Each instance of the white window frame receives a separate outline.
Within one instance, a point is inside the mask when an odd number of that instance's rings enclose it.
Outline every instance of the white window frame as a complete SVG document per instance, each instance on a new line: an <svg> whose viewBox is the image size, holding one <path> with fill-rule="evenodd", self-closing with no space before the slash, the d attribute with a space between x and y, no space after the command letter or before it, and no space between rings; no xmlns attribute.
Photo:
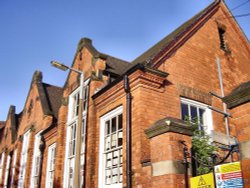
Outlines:
<svg viewBox="0 0 250 188"><path fill-rule="evenodd" d="M40 131L35 135L34 148L32 163L32 168L31 175L30 184L32 188L36 188L39 184L38 182L38 185L35 185L34 183L34 179L37 178L39 182L40 169L41 157L42 154L39 148L41 139L41 135L42 131Z"/></svg>
<svg viewBox="0 0 250 188"><path fill-rule="evenodd" d="M76 121L77 121L78 117L78 112L74 112L80 107L77 108L75 107L77 103L78 104L80 103L74 100L74 99L76 95L78 95L78 99L79 101L79 97L80 87L77 87L69 96L69 103L68 114L67 123L68 125ZM89 86L88 86L90 79L86 80L84 86L85 84L84 90L85 88L85 92L82 93L86 94L83 96L83 117L87 112L88 100Z"/></svg>
<svg viewBox="0 0 250 188"><path fill-rule="evenodd" d="M69 183L69 178L67 178L71 175L73 179L74 166L74 160L75 154L72 153L73 154L69 156L70 149L69 146L69 141L74 142L74 146L75 148L76 137L73 137L73 139L70 139L71 136L73 136L71 131L76 131L76 129L77 123L72 123L74 124L68 125L67 130L66 148L65 159L65 165L64 170L65 168L64 177L64 187L67 188ZM70 165L73 169L71 173L69 171ZM73 186L73 181L72 184ZM75 149L74 152L75 153ZM70 164L71 163L73 164Z"/></svg>
<svg viewBox="0 0 250 188"><path fill-rule="evenodd" d="M54 176L55 168L56 152L56 143L55 143L51 145L50 145L48 149L48 156L47 165L46 182L46 188L53 188ZM51 174L53 174L53 178L51 180Z"/></svg>
<svg viewBox="0 0 250 188"><path fill-rule="evenodd" d="M10 165L11 161L11 157L9 154L7 157L6 169L5 170L4 185L4 186L2 187L7 188L8 181L9 175Z"/></svg>
<svg viewBox="0 0 250 188"><path fill-rule="evenodd" d="M26 166L28 154L29 145L30 131L29 129L23 136L22 150L21 153L20 167L18 182L18 188L22 188L24 187L24 183L26 171Z"/></svg>
<svg viewBox="0 0 250 188"><path fill-rule="evenodd" d="M123 113L123 106L120 106L110 112L106 114L100 118L100 132L99 157L99 170L98 175L99 173L98 186L100 188L122 188L122 183L118 183L109 185L105 185L105 160L106 160L104 155L105 147L105 139L104 141L105 133L105 122L112 119L112 118L117 116ZM121 151L123 150L121 146Z"/></svg>
<svg viewBox="0 0 250 188"><path fill-rule="evenodd" d="M3 175L3 170L4 164L5 154L4 151L1 155L0 168L0 183L2 183Z"/></svg>
<svg viewBox="0 0 250 188"><path fill-rule="evenodd" d="M11 183L10 187L12 188L13 186L15 175L16 164L17 154L17 149L15 149L14 154L14 156L12 166L12 170Z"/></svg>
<svg viewBox="0 0 250 188"><path fill-rule="evenodd" d="M197 108L205 110L205 115L203 121L204 121L203 124L205 128L205 130L208 134L209 133L213 130L213 124L212 113L211 109L208 108L208 105L200 102L197 102L197 101L185 98L181 98L181 100L180 98L181 104L187 104L189 107L190 109L190 106L199 107ZM190 110L189 108L189 112L190 114ZM181 115L182 117L182 114Z"/></svg>
<svg viewBox="0 0 250 188"><path fill-rule="evenodd" d="M71 134L71 127L73 126L78 126L78 115L74 117L74 104L76 104L74 100L74 96L78 93L80 92L80 87L79 87L73 91L69 96L69 102L68 113L67 126L66 147L65 157L64 172L64 188L68 188L69 180L69 174L70 176L69 167L71 166L73 167L72 174L73 177L74 175L74 161L75 155L69 156L68 155L70 150L69 145ZM84 88L85 90L83 98L83 106L84 106L82 114L82 136L81 157L81 164L80 170L81 170L80 174L83 174L84 172L85 153L86 129L87 124L86 120L88 107L88 101L89 85L90 79L89 79L85 81L85 86ZM83 185L83 181L84 179L82 176L80 179L80 184ZM76 139L76 134L74 139L75 143L77 138ZM75 131L76 131L76 127L75 127ZM72 164L69 163L72 162Z"/></svg>

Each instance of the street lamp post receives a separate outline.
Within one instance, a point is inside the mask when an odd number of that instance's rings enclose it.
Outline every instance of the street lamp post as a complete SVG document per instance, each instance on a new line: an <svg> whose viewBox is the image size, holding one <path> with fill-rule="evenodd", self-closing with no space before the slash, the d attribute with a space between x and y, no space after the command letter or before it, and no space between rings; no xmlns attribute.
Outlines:
<svg viewBox="0 0 250 188"><path fill-rule="evenodd" d="M80 168L81 162L80 164L81 156L81 144L82 128L83 110L83 100L84 82L84 74L83 72L72 68L60 63L56 61L51 61L51 65L64 71L70 70L80 74L80 83L79 100L78 117L78 121L76 131L76 144L74 168L74 176L73 182L74 187L79 188L80 188Z"/></svg>

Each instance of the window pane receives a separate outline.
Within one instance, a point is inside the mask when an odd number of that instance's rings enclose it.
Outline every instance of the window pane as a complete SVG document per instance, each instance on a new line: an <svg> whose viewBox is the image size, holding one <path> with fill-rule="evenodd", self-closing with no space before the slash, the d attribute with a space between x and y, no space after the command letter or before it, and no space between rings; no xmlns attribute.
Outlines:
<svg viewBox="0 0 250 188"><path fill-rule="evenodd" d="M77 138L76 137L76 125L74 123L73 128L73 139Z"/></svg>
<svg viewBox="0 0 250 188"><path fill-rule="evenodd" d="M190 110L191 108L191 117L194 122L197 118L197 107L193 106L191 106Z"/></svg>
<svg viewBox="0 0 250 188"><path fill-rule="evenodd" d="M204 123L205 111L204 109L199 109L199 118L200 124L203 124Z"/></svg>
<svg viewBox="0 0 250 188"><path fill-rule="evenodd" d="M117 166L119 162L118 160L119 160L118 156L119 158L119 150L115 151L113 153L113 166Z"/></svg>
<svg viewBox="0 0 250 188"><path fill-rule="evenodd" d="M111 148L115 148L117 143L117 134L115 133L113 133L111 137Z"/></svg>
<svg viewBox="0 0 250 188"><path fill-rule="evenodd" d="M105 122L106 134L110 134L110 121L107 121Z"/></svg>
<svg viewBox="0 0 250 188"><path fill-rule="evenodd" d="M112 168L112 183L118 183L118 168L114 168L113 170Z"/></svg>
<svg viewBox="0 0 250 188"><path fill-rule="evenodd" d="M108 153L107 155L106 153L106 166L107 168L111 168L112 164L112 153Z"/></svg>
<svg viewBox="0 0 250 188"><path fill-rule="evenodd" d="M112 117L112 133L116 131L117 129L116 125L117 127L116 118L115 116L113 119Z"/></svg>
<svg viewBox="0 0 250 188"><path fill-rule="evenodd" d="M122 115L121 113L118 117L118 129L122 129L123 126L122 121Z"/></svg>
<svg viewBox="0 0 250 188"><path fill-rule="evenodd" d="M119 172L120 170L120 175L119 178L120 176L119 181L121 184L122 180L122 167L118 168L120 169Z"/></svg>
<svg viewBox="0 0 250 188"><path fill-rule="evenodd" d="M78 116L79 106L79 93L77 93L75 98L75 102L76 104L75 109L76 111L75 110L76 116Z"/></svg>
<svg viewBox="0 0 250 188"><path fill-rule="evenodd" d="M87 88L88 87L84 88L84 92L83 101L83 110L86 111L87 109L87 98L88 92L87 94L88 90Z"/></svg>
<svg viewBox="0 0 250 188"><path fill-rule="evenodd" d="M106 185L110 185L111 183L111 170L109 169L107 170L106 171L106 179L105 177L106 181L106 183L105 181Z"/></svg>
<svg viewBox="0 0 250 188"><path fill-rule="evenodd" d="M82 135L86 134L85 133L85 120L83 118L82 123Z"/></svg>
<svg viewBox="0 0 250 188"><path fill-rule="evenodd" d="M182 120L187 120L187 119L189 116L188 109L188 105L183 103L181 103L181 111L182 115L181 113L182 117Z"/></svg>
<svg viewBox="0 0 250 188"><path fill-rule="evenodd" d="M118 147L121 146L122 146L123 140L123 133L124 132L120 131L118 133Z"/></svg>
<svg viewBox="0 0 250 188"><path fill-rule="evenodd" d="M122 157L123 153L122 155L123 150L121 148L119 151L120 155L119 158L120 156L120 165L122 165L123 161L122 162Z"/></svg>
<svg viewBox="0 0 250 188"><path fill-rule="evenodd" d="M105 151L110 150L111 146L110 136L109 136L105 138Z"/></svg>

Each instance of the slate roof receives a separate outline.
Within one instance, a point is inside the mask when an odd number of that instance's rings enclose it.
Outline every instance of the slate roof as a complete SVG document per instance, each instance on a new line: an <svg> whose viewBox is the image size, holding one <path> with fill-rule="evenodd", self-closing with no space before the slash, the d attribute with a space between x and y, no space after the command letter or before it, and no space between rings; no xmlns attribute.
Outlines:
<svg viewBox="0 0 250 188"><path fill-rule="evenodd" d="M117 76L121 75L124 71L130 65L129 62L120 59L100 52L92 45L92 40L88 38L83 38L79 41L77 51L78 53L83 47L87 47L91 53L92 53L94 57L99 58L105 59L106 61L106 68L105 72L108 73L110 73Z"/></svg>
<svg viewBox="0 0 250 188"><path fill-rule="evenodd" d="M105 71L112 74L119 76L123 74L124 71L128 68L130 64L127 62L123 60L107 55L106 63L106 67Z"/></svg>
<svg viewBox="0 0 250 188"><path fill-rule="evenodd" d="M240 84L239 86L232 90L232 92L223 98L223 101L229 106L226 106L230 109L243 104L249 102L250 102L250 81Z"/></svg>
<svg viewBox="0 0 250 188"><path fill-rule="evenodd" d="M58 116L58 111L61 105L61 101L63 93L63 89L59 87L44 83L43 82L43 87L46 94L48 105L49 108L53 115L57 118Z"/></svg>
<svg viewBox="0 0 250 188"><path fill-rule="evenodd" d="M0 130L4 128L5 126L5 121L0 121Z"/></svg>
<svg viewBox="0 0 250 188"><path fill-rule="evenodd" d="M232 92L228 95L231 96L229 95L234 95L242 91L250 89L250 81L246 82L245 82L239 85L239 86L232 90Z"/></svg>

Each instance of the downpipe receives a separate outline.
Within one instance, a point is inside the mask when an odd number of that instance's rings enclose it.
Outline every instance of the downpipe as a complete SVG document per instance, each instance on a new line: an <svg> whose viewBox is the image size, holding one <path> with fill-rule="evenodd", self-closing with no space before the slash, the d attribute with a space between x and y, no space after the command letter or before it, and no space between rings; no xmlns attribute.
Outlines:
<svg viewBox="0 0 250 188"><path fill-rule="evenodd" d="M132 98L130 90L129 81L128 75L125 75L124 78L124 90L126 94L126 173L127 179L126 177L127 188L132 188L132 160L131 137L131 104Z"/></svg>

